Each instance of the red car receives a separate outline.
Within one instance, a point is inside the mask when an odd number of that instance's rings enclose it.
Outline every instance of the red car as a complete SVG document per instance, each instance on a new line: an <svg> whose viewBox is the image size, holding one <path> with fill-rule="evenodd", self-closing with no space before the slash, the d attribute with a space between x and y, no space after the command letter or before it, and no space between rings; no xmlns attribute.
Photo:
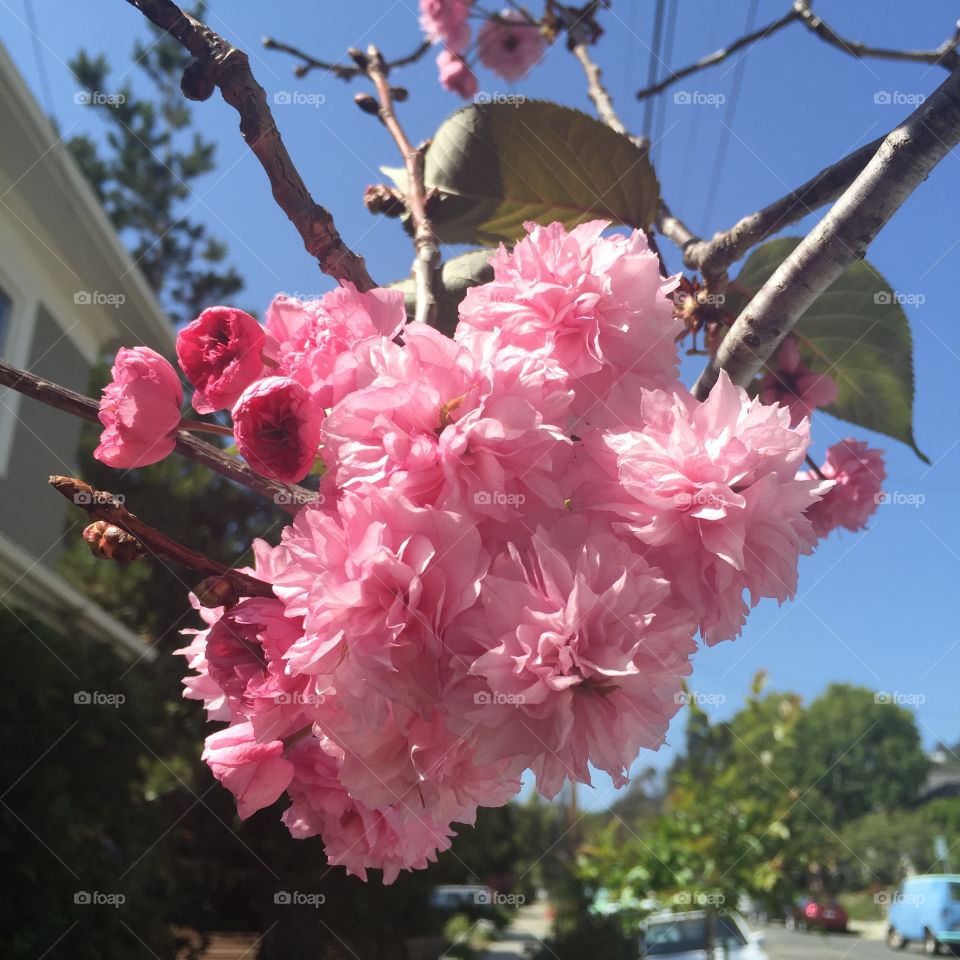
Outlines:
<svg viewBox="0 0 960 960"><path fill-rule="evenodd" d="M792 908L788 917L788 926L800 930L818 930L827 932L842 933L847 932L848 917L846 912L840 903L835 899L831 898L821 901L805 898L797 902Z"/></svg>

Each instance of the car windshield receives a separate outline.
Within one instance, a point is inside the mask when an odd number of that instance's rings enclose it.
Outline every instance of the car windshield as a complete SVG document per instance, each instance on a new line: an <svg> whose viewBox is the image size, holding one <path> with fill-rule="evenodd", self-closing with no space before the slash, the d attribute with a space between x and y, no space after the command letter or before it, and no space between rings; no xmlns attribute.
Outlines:
<svg viewBox="0 0 960 960"><path fill-rule="evenodd" d="M703 917L659 921L648 925L645 935L645 956L657 956L703 950L706 946L706 923ZM729 917L719 917L716 934L718 945L724 941L733 946L743 945L746 941L734 922Z"/></svg>
<svg viewBox="0 0 960 960"><path fill-rule="evenodd" d="M951 900L960 902L960 883L954 882L949 884L950 892Z"/></svg>

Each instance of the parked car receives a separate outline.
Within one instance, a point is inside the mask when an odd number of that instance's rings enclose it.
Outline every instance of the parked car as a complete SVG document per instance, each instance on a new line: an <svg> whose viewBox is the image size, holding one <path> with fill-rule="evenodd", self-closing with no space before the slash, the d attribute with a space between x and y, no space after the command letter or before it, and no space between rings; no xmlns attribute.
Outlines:
<svg viewBox="0 0 960 960"><path fill-rule="evenodd" d="M703 960L707 937L707 916L704 910L679 913L657 913L647 918L641 926L640 947L639 955L644 958L663 957L673 960ZM764 945L764 934L751 931L739 913L716 916L714 954L716 960L768 960Z"/></svg>
<svg viewBox="0 0 960 960"><path fill-rule="evenodd" d="M428 896L428 902L431 907L442 911L454 913L464 909L489 908L494 900L494 894L490 886L471 884L458 884L456 885L440 885L431 890Z"/></svg>
<svg viewBox="0 0 960 960"><path fill-rule="evenodd" d="M960 875L919 875L906 878L891 898L888 912L887 943L892 949L903 949L911 941L921 942L926 953L933 955L943 952L943 947L960 948Z"/></svg>
<svg viewBox="0 0 960 960"><path fill-rule="evenodd" d="M805 931L815 930L840 933L847 932L848 915L840 903L834 897L818 900L804 896L789 908L785 919L787 928Z"/></svg>

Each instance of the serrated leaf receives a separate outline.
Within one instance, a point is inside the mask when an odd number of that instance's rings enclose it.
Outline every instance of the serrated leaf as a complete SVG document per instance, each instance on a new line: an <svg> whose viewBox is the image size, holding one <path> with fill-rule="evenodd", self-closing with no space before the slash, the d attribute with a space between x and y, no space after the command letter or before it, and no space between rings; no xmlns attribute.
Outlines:
<svg viewBox="0 0 960 960"><path fill-rule="evenodd" d="M442 242L494 244L513 241L524 235L523 221L530 220L545 224L558 220L568 227L594 219L609 219L615 223L647 229L653 222L659 201L659 185L648 157L631 140L584 113L546 101L527 100L519 104L493 103L472 105L455 112L438 128L425 157L425 184L444 195L431 219Z"/></svg>
<svg viewBox="0 0 960 960"><path fill-rule="evenodd" d="M458 307L469 288L491 280L494 272L489 264L490 250L475 250L453 257L442 264L436 284L436 294L438 309L437 329L448 336L452 336L458 320ZM412 276L389 285L403 291L408 315L413 317L415 309L415 283Z"/></svg>
<svg viewBox="0 0 960 960"><path fill-rule="evenodd" d="M888 282L866 261L853 263L808 309L792 330L799 343L801 356L810 369L833 376L840 390L836 403L823 409L834 416L906 443L924 463L929 461L916 445L913 430L914 377L911 329L905 313ZM737 278L731 282L725 305L727 312L736 317L763 284L798 244L801 238L785 237L765 243L751 254Z"/></svg>

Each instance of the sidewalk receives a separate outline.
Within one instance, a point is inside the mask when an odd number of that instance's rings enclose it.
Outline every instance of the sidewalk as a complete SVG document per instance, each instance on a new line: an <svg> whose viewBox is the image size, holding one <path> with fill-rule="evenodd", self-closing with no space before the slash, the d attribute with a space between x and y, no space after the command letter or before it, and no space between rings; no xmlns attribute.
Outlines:
<svg viewBox="0 0 960 960"><path fill-rule="evenodd" d="M543 901L518 909L515 921L502 933L502 939L492 944L482 956L481 960L500 960L511 957L524 957L526 947L531 949L537 945L549 934L552 922L548 915L548 904Z"/></svg>

